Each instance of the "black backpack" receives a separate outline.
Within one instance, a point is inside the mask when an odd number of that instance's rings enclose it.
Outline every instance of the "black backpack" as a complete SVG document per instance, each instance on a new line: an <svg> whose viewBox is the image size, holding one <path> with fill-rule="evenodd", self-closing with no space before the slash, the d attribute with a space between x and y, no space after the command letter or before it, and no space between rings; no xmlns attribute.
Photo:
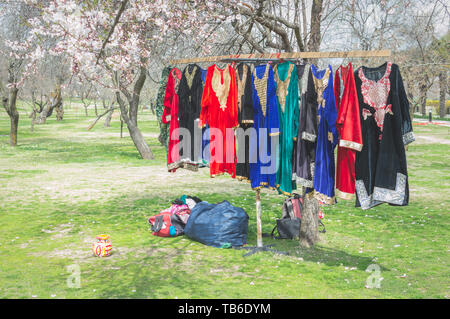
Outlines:
<svg viewBox="0 0 450 319"><path fill-rule="evenodd" d="M273 229L271 234L272 238L277 239L294 239L299 238L300 232L301 221L303 209L303 201L302 197L298 194L294 194L293 196L288 198L284 200L282 211L282 215L281 219L276 220L277 225ZM319 218L319 224L324 228L318 232L324 233L326 232L325 227L321 220ZM277 230L278 236L274 236L275 230Z"/></svg>

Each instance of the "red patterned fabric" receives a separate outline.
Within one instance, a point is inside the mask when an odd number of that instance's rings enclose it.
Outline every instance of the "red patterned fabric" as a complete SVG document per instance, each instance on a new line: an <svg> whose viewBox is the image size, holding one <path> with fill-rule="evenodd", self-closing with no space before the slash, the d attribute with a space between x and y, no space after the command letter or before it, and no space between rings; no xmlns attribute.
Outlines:
<svg viewBox="0 0 450 319"><path fill-rule="evenodd" d="M358 100L352 64L350 62L347 67L341 66L335 74L334 90L337 108L337 119L336 124L340 137L337 154L336 186L337 192L337 196L344 199L350 199L355 192L355 165L356 151L361 151L362 147L362 137L359 108Z"/></svg>
<svg viewBox="0 0 450 319"><path fill-rule="evenodd" d="M228 173L235 179L236 174L235 161L236 160L234 131L232 129L238 126L237 90L235 74L235 70L229 65L224 69L220 69L214 64L208 68L205 85L202 98L199 127L205 127L207 122L210 128L210 150L211 154L210 165L210 173L211 177ZM218 129L221 133L221 139L217 138L213 132Z"/></svg>
<svg viewBox="0 0 450 319"><path fill-rule="evenodd" d="M175 172L177 167L176 164L179 160L179 134L173 131L179 128L178 113L179 100L178 95L178 88L181 78L182 74L180 70L174 67L170 72L166 87L166 90L163 105L164 105L164 109L162 118L162 122L166 124L170 123L169 138L167 160L167 164L169 172Z"/></svg>
<svg viewBox="0 0 450 319"><path fill-rule="evenodd" d="M362 68L359 69L359 76L362 82L361 88L361 92L363 96L364 102L374 108L375 112L374 114L376 122L381 131L383 131L384 118L386 113L394 114L391 112L392 105L386 105L390 90L390 86L391 88L389 77L391 72L392 64L390 61L387 65L385 74L379 81L375 81L367 79L364 74ZM380 137L381 140L381 134Z"/></svg>

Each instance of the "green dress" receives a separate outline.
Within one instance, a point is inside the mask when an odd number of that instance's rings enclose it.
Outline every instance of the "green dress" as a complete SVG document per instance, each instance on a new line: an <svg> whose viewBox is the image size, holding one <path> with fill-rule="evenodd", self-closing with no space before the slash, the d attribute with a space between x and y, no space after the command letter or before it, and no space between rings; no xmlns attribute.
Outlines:
<svg viewBox="0 0 450 319"><path fill-rule="evenodd" d="M275 66L275 79L277 87L278 109L279 114L280 134L278 157L277 184L278 191L283 194L288 195L292 194L292 190L296 188L295 179L293 179L293 170L292 166L294 145L297 138L298 131L299 111L299 107L298 78L296 65L290 62L283 62Z"/></svg>

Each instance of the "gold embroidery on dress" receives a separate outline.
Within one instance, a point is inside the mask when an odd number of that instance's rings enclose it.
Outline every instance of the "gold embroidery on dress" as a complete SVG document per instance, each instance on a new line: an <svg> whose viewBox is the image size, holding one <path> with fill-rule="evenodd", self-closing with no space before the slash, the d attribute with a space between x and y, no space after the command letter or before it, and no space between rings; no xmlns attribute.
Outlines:
<svg viewBox="0 0 450 319"><path fill-rule="evenodd" d="M285 80L283 81L279 78L278 71L278 66L279 65L275 66L275 78L277 85L277 89L276 91L280 105L282 112L284 113L285 108L286 98L288 94L288 90L290 82L290 78L294 67L294 63L289 65L288 73Z"/></svg>
<svg viewBox="0 0 450 319"><path fill-rule="evenodd" d="M264 75L261 79L258 78L256 74L256 68L254 71L254 83L257 94L259 98L262 111L264 116L266 116L267 100L267 82L269 71L269 65L266 65L266 69Z"/></svg>
<svg viewBox="0 0 450 319"><path fill-rule="evenodd" d="M180 80L177 76L177 74L175 70L172 70L172 75L174 79L174 89L175 93L178 93L179 86L180 82Z"/></svg>
<svg viewBox="0 0 450 319"><path fill-rule="evenodd" d="M328 85L329 76L330 70L331 69L327 68L324 75L322 79L318 79L314 76L313 75L314 86L316 90L317 94L317 98L318 108L323 107L325 106L326 101L323 97L323 92L324 92Z"/></svg>
<svg viewBox="0 0 450 319"><path fill-rule="evenodd" d="M245 85L246 80L247 76L247 73L248 67L245 65L244 64L242 69L243 71L242 79L240 79L238 69L236 69L237 92L238 94L238 107L239 111L241 111L242 105L242 99L244 95Z"/></svg>
<svg viewBox="0 0 450 319"><path fill-rule="evenodd" d="M221 82L221 73L217 66L214 66L214 72L212 77L211 84L212 88L215 93L220 105L220 108L224 111L227 106L226 104L227 102L230 86L231 79L229 69L229 65L223 70L223 85Z"/></svg>
<svg viewBox="0 0 450 319"><path fill-rule="evenodd" d="M187 67L185 71L185 75L189 89L191 89L193 81L197 68L197 66L194 66L192 71L193 72L189 73L189 67Z"/></svg>

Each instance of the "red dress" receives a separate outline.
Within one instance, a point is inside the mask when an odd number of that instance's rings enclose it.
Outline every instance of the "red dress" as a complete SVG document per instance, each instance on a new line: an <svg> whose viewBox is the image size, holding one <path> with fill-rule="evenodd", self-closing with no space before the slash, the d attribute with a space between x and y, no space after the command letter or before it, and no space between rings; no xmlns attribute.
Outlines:
<svg viewBox="0 0 450 319"><path fill-rule="evenodd" d="M182 74L180 70L174 67L170 72L166 87L166 90L163 104L164 108L162 119L163 124L170 123L169 138L167 160L167 165L169 172L175 172L180 165L179 146L179 135L178 130L179 126L178 113L179 100L178 95L178 89Z"/></svg>
<svg viewBox="0 0 450 319"><path fill-rule="evenodd" d="M208 68L205 85L202 98L199 127L205 127L208 122L210 135L210 152L211 156L210 165L210 172L211 178L228 172L234 179L236 175L235 160L236 159L234 130L238 125L237 90L235 74L235 70L229 65L224 69L220 69L214 64Z"/></svg>
<svg viewBox="0 0 450 319"><path fill-rule="evenodd" d="M337 154L336 189L336 195L341 198L350 200L355 192L355 165L356 151L360 152L362 148L362 136L358 100L352 64L350 62L347 67L341 66L335 74L334 89L337 108L337 119L336 124L340 137Z"/></svg>

